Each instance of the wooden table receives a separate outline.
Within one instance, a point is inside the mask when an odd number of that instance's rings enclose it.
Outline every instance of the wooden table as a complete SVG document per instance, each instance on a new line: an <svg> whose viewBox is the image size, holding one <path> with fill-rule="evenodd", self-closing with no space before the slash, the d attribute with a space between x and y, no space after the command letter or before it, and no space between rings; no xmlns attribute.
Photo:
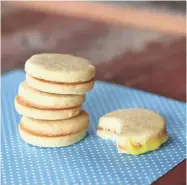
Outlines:
<svg viewBox="0 0 187 185"><path fill-rule="evenodd" d="M43 52L55 52L68 53L89 58L96 65L97 71L96 80L102 80L129 86L186 102L186 60L186 38L182 36L173 36L150 31L140 30L133 28L94 21L90 20L59 15L52 15L45 13L36 12L29 10L20 10L2 16L2 73L15 69L23 68L25 61L33 54ZM183 162L164 176L152 184L157 185L170 185L172 184L181 185L185 184L186 174L186 161Z"/></svg>

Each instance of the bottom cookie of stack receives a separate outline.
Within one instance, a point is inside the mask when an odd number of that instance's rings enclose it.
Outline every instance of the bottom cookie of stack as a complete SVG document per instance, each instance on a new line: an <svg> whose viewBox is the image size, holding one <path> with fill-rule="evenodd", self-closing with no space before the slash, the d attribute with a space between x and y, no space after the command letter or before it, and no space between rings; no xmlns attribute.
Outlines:
<svg viewBox="0 0 187 185"><path fill-rule="evenodd" d="M23 116L19 125L18 128L21 138L27 143L35 146L42 147L59 147L68 146L78 142L86 136L88 126L89 122L89 118L88 113L84 112L86 111L81 111L81 113L76 117L70 118L72 119L51 121L41 120L25 117Z"/></svg>

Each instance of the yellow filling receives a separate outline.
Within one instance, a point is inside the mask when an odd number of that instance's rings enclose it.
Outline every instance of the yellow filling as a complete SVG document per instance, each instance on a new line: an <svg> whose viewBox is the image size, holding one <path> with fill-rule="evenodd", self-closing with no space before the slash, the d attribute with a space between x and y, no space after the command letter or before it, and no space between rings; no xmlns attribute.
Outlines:
<svg viewBox="0 0 187 185"><path fill-rule="evenodd" d="M165 135L159 138L157 138L153 140L148 141L148 142L141 146L134 145L134 143L130 140L129 140L127 148L124 149L128 152L128 153L133 155L137 155L145 153L149 151L152 151L157 149L164 143L168 140L168 135Z"/></svg>

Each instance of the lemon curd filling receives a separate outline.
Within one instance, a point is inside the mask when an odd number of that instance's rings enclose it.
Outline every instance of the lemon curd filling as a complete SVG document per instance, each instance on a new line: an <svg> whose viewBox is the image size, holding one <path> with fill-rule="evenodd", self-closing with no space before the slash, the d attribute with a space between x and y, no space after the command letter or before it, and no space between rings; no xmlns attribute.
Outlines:
<svg viewBox="0 0 187 185"><path fill-rule="evenodd" d="M145 153L149 151L152 151L157 149L164 143L168 140L168 136L167 134L165 135L161 136L163 137L153 139L147 142L143 145L139 146L135 145L129 138L127 146L124 149L128 153L133 155L137 155ZM123 149L123 147L118 146L120 150L124 150Z"/></svg>

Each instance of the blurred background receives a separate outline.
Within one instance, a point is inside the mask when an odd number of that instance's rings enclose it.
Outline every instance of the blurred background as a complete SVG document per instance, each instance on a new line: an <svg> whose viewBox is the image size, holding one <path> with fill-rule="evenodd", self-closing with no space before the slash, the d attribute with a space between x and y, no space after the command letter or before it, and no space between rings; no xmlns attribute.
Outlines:
<svg viewBox="0 0 187 185"><path fill-rule="evenodd" d="M15 69L22 69L26 60L33 54L47 52L58 52L71 54L88 58L97 66L97 79L116 83L141 89L180 100L186 101L186 80L185 76L186 72L186 23L186 1L163 1L159 2L153 1L130 2L126 1L122 2L31 2L15 2L2 2L1 6L2 18L2 48L1 59L2 73Z"/></svg>

